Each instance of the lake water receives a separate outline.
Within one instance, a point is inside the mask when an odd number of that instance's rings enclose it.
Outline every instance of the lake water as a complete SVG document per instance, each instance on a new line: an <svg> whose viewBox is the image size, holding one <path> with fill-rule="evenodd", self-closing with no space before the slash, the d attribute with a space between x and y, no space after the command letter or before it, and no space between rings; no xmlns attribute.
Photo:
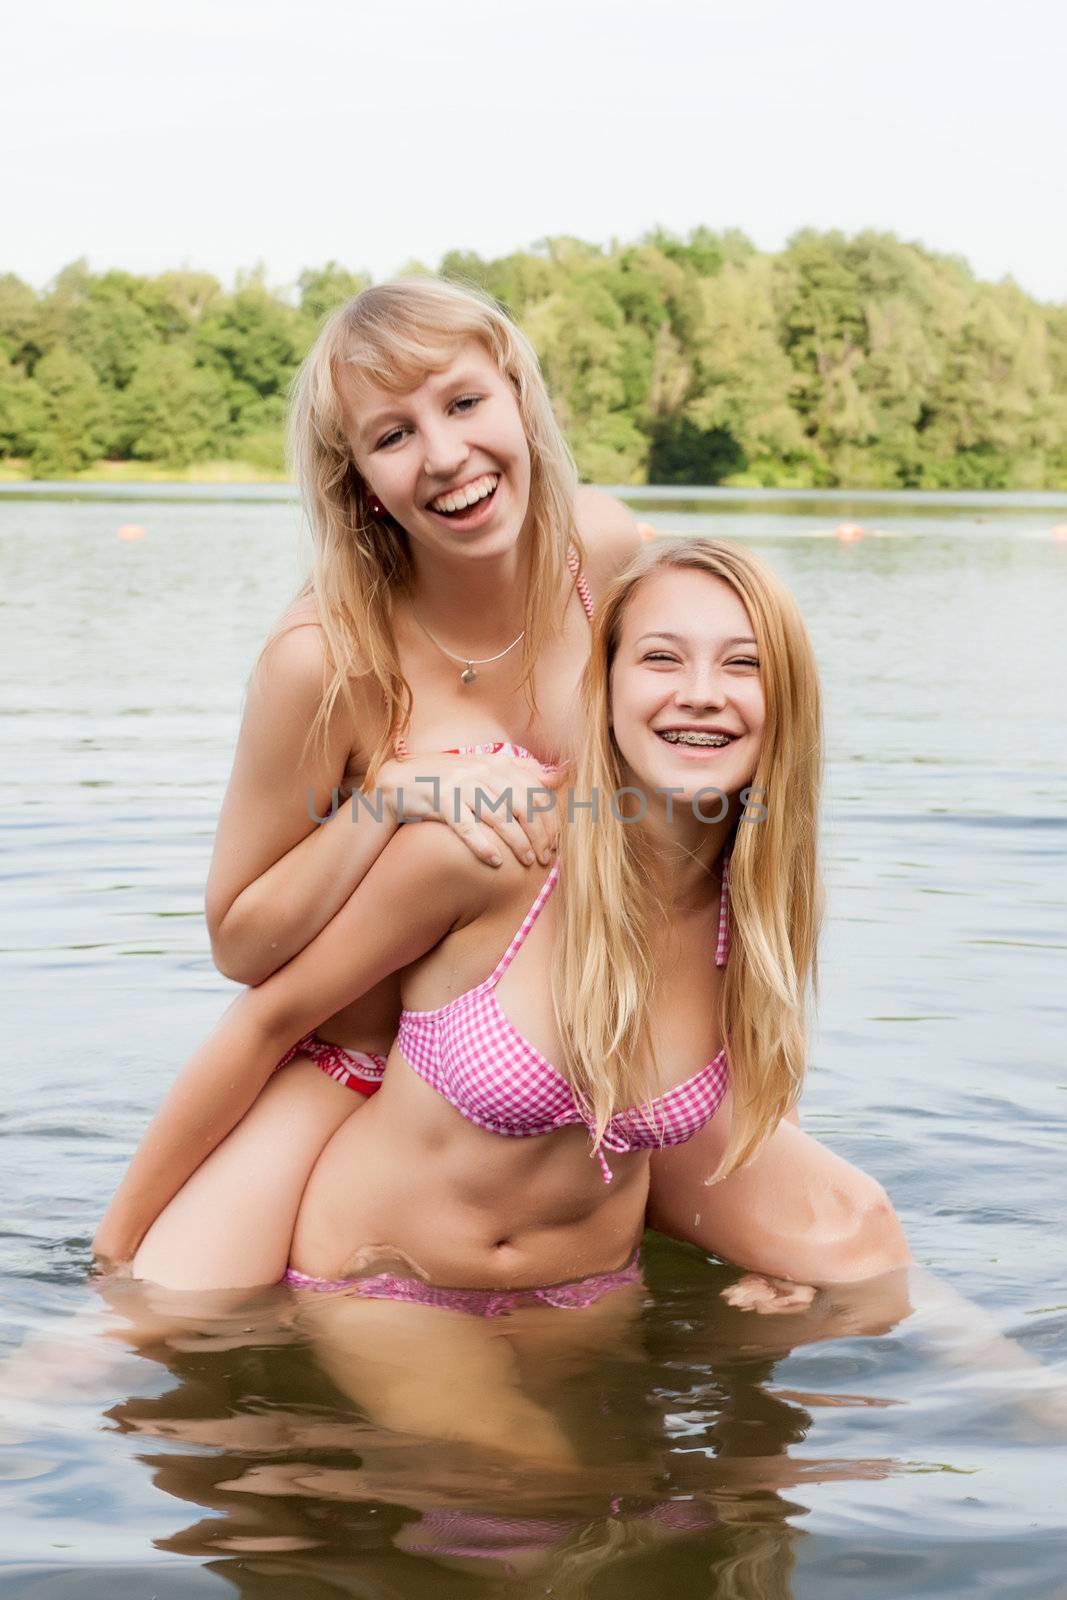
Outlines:
<svg viewBox="0 0 1067 1600"><path fill-rule="evenodd" d="M1020 1414L1011 1382L948 1365L909 1323L865 1338L813 1311L776 1329L718 1299L734 1272L676 1244L650 1240L646 1293L625 1335L560 1385L554 1399L590 1465L579 1488L467 1461L457 1449L384 1435L333 1391L268 1295L238 1319L191 1319L188 1334L134 1356L86 1331L104 1315L87 1271L91 1230L163 1086L233 992L211 967L200 899L246 678L267 626L297 584L305 557L296 506L285 490L49 488L0 492L4 1068L0 1099L0 1355L1 1429L0 1591L6 1596L317 1597L684 1594L752 1600L884 1600L904 1596L1067 1597L1063 1432ZM638 510L664 531L735 535L766 554L797 592L815 639L827 690L829 763L824 833L829 904L819 1024L802 1114L807 1128L887 1185L920 1261L987 1311L1028 1353L1066 1373L1065 1209L1067 896L1067 547L1050 530L1067 519L1067 497L738 495L632 490ZM841 521L861 522L867 537L847 545L832 537ZM139 544L116 539L120 522L148 530Z"/></svg>

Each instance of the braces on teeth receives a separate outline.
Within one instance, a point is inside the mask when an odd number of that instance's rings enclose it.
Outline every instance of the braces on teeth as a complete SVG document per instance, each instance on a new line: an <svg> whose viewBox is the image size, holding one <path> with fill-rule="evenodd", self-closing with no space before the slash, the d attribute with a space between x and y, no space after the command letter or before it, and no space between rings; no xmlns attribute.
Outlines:
<svg viewBox="0 0 1067 1600"><path fill-rule="evenodd" d="M680 731L668 730L659 735L667 742L688 744L707 747L723 747L732 741L732 737L728 735L709 733L705 734L695 730Z"/></svg>

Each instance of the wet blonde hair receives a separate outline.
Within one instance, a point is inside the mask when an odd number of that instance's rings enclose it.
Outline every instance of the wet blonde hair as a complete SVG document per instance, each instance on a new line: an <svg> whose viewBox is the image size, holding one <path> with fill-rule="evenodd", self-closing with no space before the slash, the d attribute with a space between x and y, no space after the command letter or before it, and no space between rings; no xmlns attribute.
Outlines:
<svg viewBox="0 0 1067 1600"><path fill-rule="evenodd" d="M717 1457L719 1475L714 1492L697 1501L685 1498L676 1504L681 1533L698 1531L700 1524L687 1529L686 1513L703 1507L707 1520L706 1532L715 1529L714 1557L708 1570L714 1584L708 1592L717 1600L793 1600L794 1531L783 1514L775 1519L764 1514L754 1521L750 1497L731 1482L731 1457ZM660 1501L654 1509L616 1514L578 1524L562 1543L545 1552L544 1559L507 1586L515 1600L535 1600L550 1592L559 1600L593 1600L611 1591L606 1579L614 1569L621 1580L619 1592L636 1592L626 1581L627 1572L639 1558L656 1553L662 1558L665 1534L672 1524L670 1501Z"/></svg>
<svg viewBox="0 0 1067 1600"><path fill-rule="evenodd" d="M392 627L394 601L409 585L412 569L407 536L393 519L373 515L369 491L356 467L345 431L336 378L344 365L395 395L412 391L431 373L443 370L466 340L477 341L513 386L530 453L531 473L528 510L523 532L530 551L521 680L533 707L532 678L538 656L560 620L565 603L568 551L573 545L580 563L584 556L574 522L575 466L551 409L535 352L523 334L486 295L442 280L421 277L370 286L329 317L294 381L290 419L290 453L311 528L314 550L313 574L305 591L314 601L325 638L331 675L311 733L324 732L340 696L354 712L353 679L373 679L384 701L385 721L369 762L366 785L411 724L412 694L401 668Z"/></svg>
<svg viewBox="0 0 1067 1600"><path fill-rule="evenodd" d="M651 1042L651 1004L656 981L652 934L670 912L656 898L642 829L617 819L605 801L624 785L622 758L610 727L610 681L627 607L641 584L657 571L695 570L726 582L745 606L756 638L766 704L765 725L752 789L764 791L767 820L737 824L730 859L730 953L724 976L721 1024L733 1095L731 1130L718 1178L750 1158L797 1098L804 1074L806 1002L814 983L821 898L817 868L817 819L821 771L821 720L818 675L810 640L793 597L768 566L739 545L689 538L648 547L610 589L600 609L583 686L585 736L573 779L578 797L600 796L599 814L577 808L561 832L560 929L555 951L554 1002L570 1080L594 1118L598 1140L617 1109L648 1104L659 1091Z"/></svg>

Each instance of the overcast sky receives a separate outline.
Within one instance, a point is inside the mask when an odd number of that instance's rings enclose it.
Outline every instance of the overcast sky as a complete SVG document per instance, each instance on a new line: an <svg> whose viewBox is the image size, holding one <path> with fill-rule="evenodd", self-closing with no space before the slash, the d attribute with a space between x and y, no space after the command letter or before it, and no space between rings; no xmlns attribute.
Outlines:
<svg viewBox="0 0 1067 1600"><path fill-rule="evenodd" d="M983 278L1010 274L1040 298L1067 301L1067 5L1054 0L624 0L285 0L28 0L5 12L1 266L41 286L72 258L146 273L184 264L231 278L259 261L275 286L331 258L381 276L416 258L431 266L451 247L492 255L526 247L549 233L630 240L649 228L740 227L763 249L778 248L797 227L881 228L966 257Z"/></svg>

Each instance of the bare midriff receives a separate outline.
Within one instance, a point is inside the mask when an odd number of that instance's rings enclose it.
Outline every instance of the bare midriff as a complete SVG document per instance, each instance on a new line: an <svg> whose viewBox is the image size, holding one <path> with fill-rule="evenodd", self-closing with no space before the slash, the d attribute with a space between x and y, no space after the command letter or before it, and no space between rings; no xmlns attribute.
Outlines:
<svg viewBox="0 0 1067 1600"><path fill-rule="evenodd" d="M611 1155L612 1184L605 1184L584 1126L572 1126L540 1137L504 1137L473 1125L417 1076L394 1048L382 1090L338 1130L319 1159L301 1201L290 1262L299 1272L328 1280L390 1273L457 1288L522 1288L557 1283L617 1269L631 1257L641 1237L648 1186L648 1152Z"/></svg>

